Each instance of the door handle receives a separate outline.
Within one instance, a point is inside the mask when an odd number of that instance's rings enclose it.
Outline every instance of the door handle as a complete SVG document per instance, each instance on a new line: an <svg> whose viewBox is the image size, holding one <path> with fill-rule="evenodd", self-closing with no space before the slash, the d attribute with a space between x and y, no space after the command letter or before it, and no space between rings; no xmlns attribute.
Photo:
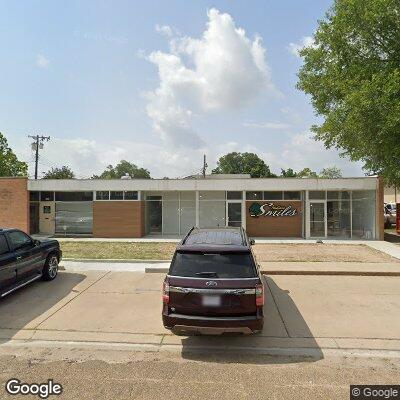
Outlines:
<svg viewBox="0 0 400 400"><path fill-rule="evenodd" d="M23 256L18 256L17 255L16 260L20 260L22 257Z"/></svg>

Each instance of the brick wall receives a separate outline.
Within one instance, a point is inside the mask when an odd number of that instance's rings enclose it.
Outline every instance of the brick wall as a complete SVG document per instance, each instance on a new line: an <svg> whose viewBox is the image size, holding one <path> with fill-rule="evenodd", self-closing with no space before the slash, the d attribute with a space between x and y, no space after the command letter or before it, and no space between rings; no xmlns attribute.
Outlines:
<svg viewBox="0 0 400 400"><path fill-rule="evenodd" d="M27 188L27 178L0 178L0 227L8 227L17 228L29 233L29 194Z"/></svg>
<svg viewBox="0 0 400 400"><path fill-rule="evenodd" d="M144 217L142 201L93 201L93 237L116 237L125 238L142 237L144 234Z"/></svg>

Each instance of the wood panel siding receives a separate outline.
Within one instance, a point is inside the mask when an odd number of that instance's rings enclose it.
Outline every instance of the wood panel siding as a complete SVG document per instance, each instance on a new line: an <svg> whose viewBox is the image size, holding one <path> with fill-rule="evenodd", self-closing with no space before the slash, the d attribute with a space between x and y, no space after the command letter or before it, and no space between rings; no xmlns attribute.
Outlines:
<svg viewBox="0 0 400 400"><path fill-rule="evenodd" d="M302 237L302 224L303 216L302 201L273 201L261 200L259 201L246 201L246 230L249 235L255 237ZM297 211L296 215L292 216L282 216L260 215L257 217L250 216L250 206L255 203L261 205L273 203L276 206L284 206L285 209L288 206ZM269 209L268 205L266 208Z"/></svg>
<svg viewBox="0 0 400 400"><path fill-rule="evenodd" d="M143 201L93 201L93 237L117 237L123 238L138 237L142 237L144 234Z"/></svg>

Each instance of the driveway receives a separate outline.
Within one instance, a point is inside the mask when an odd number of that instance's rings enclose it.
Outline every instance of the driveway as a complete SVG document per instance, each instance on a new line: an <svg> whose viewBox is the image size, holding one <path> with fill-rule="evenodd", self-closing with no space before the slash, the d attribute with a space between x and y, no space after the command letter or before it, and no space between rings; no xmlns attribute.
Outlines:
<svg viewBox="0 0 400 400"><path fill-rule="evenodd" d="M214 347L220 349L278 349L306 348L313 349L313 358L318 359L323 357L321 349L355 349L400 350L400 320L397 313L400 308L399 277L306 276L266 276L266 317L264 331L259 335L244 337L176 337L163 328L161 320L161 288L164 274L148 274L136 272L124 272L88 271L84 272L61 272L55 282L37 282L24 289L13 294L0 301L0 342L6 343L11 340L28 340L94 342L108 343L113 342L157 346L175 346L183 351L199 346Z"/></svg>

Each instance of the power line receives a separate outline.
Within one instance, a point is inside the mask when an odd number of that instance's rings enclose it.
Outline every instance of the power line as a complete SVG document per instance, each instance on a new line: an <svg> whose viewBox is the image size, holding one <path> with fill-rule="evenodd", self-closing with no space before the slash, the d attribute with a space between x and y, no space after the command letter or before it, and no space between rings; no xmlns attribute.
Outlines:
<svg viewBox="0 0 400 400"><path fill-rule="evenodd" d="M28 135L28 137L32 138L35 140L32 144L32 148L35 152L35 180L37 179L38 173L38 172L39 152L40 151L38 150L43 148L43 143L44 141L48 141L50 140L50 136L36 135L37 136Z"/></svg>

